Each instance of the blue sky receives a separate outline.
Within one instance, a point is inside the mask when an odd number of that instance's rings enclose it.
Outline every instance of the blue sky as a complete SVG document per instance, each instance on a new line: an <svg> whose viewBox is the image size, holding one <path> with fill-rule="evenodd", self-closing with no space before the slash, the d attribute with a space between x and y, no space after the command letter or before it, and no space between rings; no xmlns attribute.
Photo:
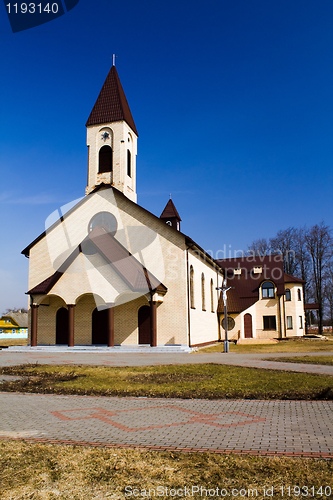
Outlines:
<svg viewBox="0 0 333 500"><path fill-rule="evenodd" d="M117 53L117 68L139 132L137 166L139 204L159 216L170 194L183 220L181 229L206 249L212 251L245 249L254 239L274 236L279 229L325 222L333 227L332 195L333 147L333 4L331 0L221 0L156 2L152 0L118 2L82 0L67 14L45 25L12 34L4 5L0 10L1 64L0 95L1 107L0 162L1 173L0 198L2 244L0 250L0 312L9 307L18 307L27 305L28 260L19 252L44 230L45 218L58 207L83 195L86 183L87 157L85 124L111 65L112 54Z"/></svg>

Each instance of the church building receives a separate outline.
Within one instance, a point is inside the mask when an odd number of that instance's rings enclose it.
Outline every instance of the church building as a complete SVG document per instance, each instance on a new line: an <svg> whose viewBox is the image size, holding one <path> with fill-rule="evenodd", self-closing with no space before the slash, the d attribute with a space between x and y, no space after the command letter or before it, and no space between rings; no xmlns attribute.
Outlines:
<svg viewBox="0 0 333 500"><path fill-rule="evenodd" d="M181 232L181 218L172 200L168 201L160 216L156 216L137 204L136 181L136 162L138 133L115 66L113 64L87 121L88 172L85 196L69 209L53 214L46 230L21 252L29 258L29 337L31 346L50 345L123 347L136 346L176 346L180 349L212 343L222 338L223 302L218 288L222 287L226 263L215 260L189 237ZM286 336L285 320L281 315L281 306L285 296L284 278L280 276L278 286L271 276L265 276L265 280L257 280L251 289L251 302L236 301L237 289L241 295L245 287L235 287L233 317L237 319L230 333L233 338L245 338L244 319L247 307L251 308L252 317L255 304L268 297L263 296L262 288L267 282L273 284L280 316L278 321L267 322L259 329L260 313L255 314L256 324L246 329L247 336L264 338ZM270 317L277 315L270 295ZM303 329L298 328L296 335L303 335ZM235 263L228 263L228 267L235 268ZM303 314L298 307L297 316ZM245 317L249 326L249 316Z"/></svg>

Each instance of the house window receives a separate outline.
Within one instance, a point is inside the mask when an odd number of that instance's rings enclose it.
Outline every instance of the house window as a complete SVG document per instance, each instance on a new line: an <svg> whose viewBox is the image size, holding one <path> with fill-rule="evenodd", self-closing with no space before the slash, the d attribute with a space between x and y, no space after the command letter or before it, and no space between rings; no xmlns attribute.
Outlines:
<svg viewBox="0 0 333 500"><path fill-rule="evenodd" d="M264 282L262 286L262 298L274 298L275 296L273 283L269 282Z"/></svg>
<svg viewBox="0 0 333 500"><path fill-rule="evenodd" d="M264 330L276 330L276 316L263 316L263 322Z"/></svg>
<svg viewBox="0 0 333 500"><path fill-rule="evenodd" d="M194 285L194 270L192 264L190 267L190 307L194 309L195 308Z"/></svg>
<svg viewBox="0 0 333 500"><path fill-rule="evenodd" d="M293 325L292 316L287 316L287 329L293 329Z"/></svg>
<svg viewBox="0 0 333 500"><path fill-rule="evenodd" d="M131 162L131 153L129 149L127 151L127 175L130 177L132 177Z"/></svg>
<svg viewBox="0 0 333 500"><path fill-rule="evenodd" d="M205 296L205 278L204 273L202 273L201 278L201 283L202 301L202 310L205 311L206 311Z"/></svg>
<svg viewBox="0 0 333 500"><path fill-rule="evenodd" d="M303 328L303 317L301 316L299 316L299 328Z"/></svg>
<svg viewBox="0 0 333 500"><path fill-rule="evenodd" d="M99 169L98 173L107 173L112 171L112 149L109 145L104 145L99 151Z"/></svg>
<svg viewBox="0 0 333 500"><path fill-rule="evenodd" d="M301 301L302 300L301 295L301 289L298 289L297 291L298 301Z"/></svg>
<svg viewBox="0 0 333 500"><path fill-rule="evenodd" d="M210 283L211 299L211 312L214 313L214 287L213 280L212 278Z"/></svg>
<svg viewBox="0 0 333 500"><path fill-rule="evenodd" d="M285 300L287 301L291 301L291 293L290 289L286 289L285 292Z"/></svg>

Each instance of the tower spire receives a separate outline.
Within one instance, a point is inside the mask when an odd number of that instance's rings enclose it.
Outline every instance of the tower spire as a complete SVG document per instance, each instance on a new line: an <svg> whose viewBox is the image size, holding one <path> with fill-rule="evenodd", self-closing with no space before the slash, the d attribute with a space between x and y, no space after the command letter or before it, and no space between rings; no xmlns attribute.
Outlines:
<svg viewBox="0 0 333 500"><path fill-rule="evenodd" d="M113 53L113 64L108 74L86 124L87 128L88 162L88 182L86 190L86 194L90 193L100 184L110 185L122 192L132 201L136 202L136 162L138 133L123 89L115 65L116 55Z"/></svg>
<svg viewBox="0 0 333 500"><path fill-rule="evenodd" d="M170 198L167 203L160 217L165 223L177 230L180 231L180 225L181 219L177 210L172 200L171 199L171 195L170 193Z"/></svg>

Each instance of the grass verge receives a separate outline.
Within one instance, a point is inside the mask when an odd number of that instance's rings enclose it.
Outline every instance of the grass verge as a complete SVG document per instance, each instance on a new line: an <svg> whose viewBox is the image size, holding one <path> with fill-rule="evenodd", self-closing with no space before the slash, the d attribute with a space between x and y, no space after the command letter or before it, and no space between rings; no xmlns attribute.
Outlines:
<svg viewBox="0 0 333 500"><path fill-rule="evenodd" d="M241 353L287 353L310 352L333 352L333 338L331 335L328 340L312 340L304 338L299 338L284 340L274 344L243 344L235 345L234 343L230 343L230 352ZM206 348L202 348L197 351L201 353L204 352L208 353L213 352L223 352L223 342L222 342Z"/></svg>
<svg viewBox="0 0 333 500"><path fill-rule="evenodd" d="M150 490L160 487L177 490L197 486L207 489L225 489L229 498L233 489L249 491L257 490L245 496L268 500L264 493L264 488L273 488L274 498L285 498L288 487L314 487L315 496L307 495L308 498L318 498L325 500L333 497L325 494L331 492L328 487L332 488L333 464L331 460L317 460L302 458L243 456L233 454L227 455L163 452L151 452L136 450L106 449L98 449L83 447L37 444L18 441L0 441L0 492L2 500L21 500L25 499L44 500L97 500L134 498L134 495L125 497L125 487L140 490ZM170 494L161 494L159 498L170 498ZM315 495L321 486L323 494ZM285 488L283 497L281 493L281 486ZM287 498L298 498L292 495ZM193 498L201 498L198 494Z"/></svg>
<svg viewBox="0 0 333 500"><path fill-rule="evenodd" d="M333 400L333 377L329 376L288 371L268 370L216 364L212 364L177 365L138 367L113 367L80 365L76 366L25 365L4 367L0 370L2 374L23 376L21 380L3 383L0 388L5 391L45 393L111 396L139 396L154 397L208 399L235 398L260 399Z"/></svg>
<svg viewBox="0 0 333 500"><path fill-rule="evenodd" d="M265 360L269 361L288 362L306 364L311 364L326 365L333 366L333 355L323 355L319 356L308 356L286 357L282 357L284 358L279 357L275 358L271 357Z"/></svg>
<svg viewBox="0 0 333 500"><path fill-rule="evenodd" d="M26 346L28 342L28 339L0 339L0 349L5 348L11 346Z"/></svg>

